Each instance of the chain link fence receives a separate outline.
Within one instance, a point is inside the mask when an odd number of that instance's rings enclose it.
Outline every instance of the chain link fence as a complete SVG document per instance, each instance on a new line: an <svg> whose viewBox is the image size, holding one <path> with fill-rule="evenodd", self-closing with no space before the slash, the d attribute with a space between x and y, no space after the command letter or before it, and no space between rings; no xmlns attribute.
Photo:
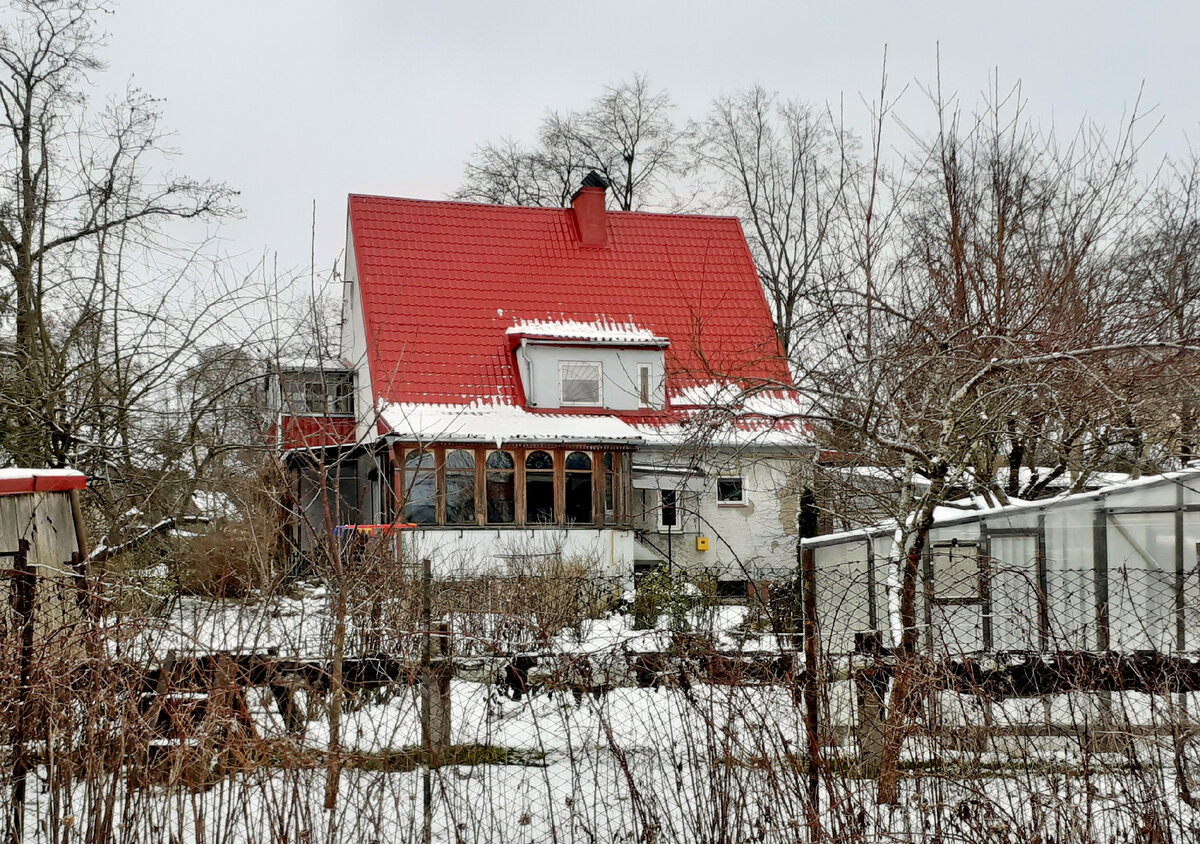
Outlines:
<svg viewBox="0 0 1200 844"><path fill-rule="evenodd" d="M546 555L486 576L437 576L379 554L346 555L318 566L318 576L233 600L189 595L141 575L87 583L89 610L70 623L38 626L38 612L75 588L48 577L12 575L0 637L0 727L5 786L0 799L9 841L543 841L584 842L911 840L1182 841L1196 835L1192 785L1200 679L1187 654L1130 647L1106 652L1075 646L1095 633L1095 601L1047 604L1039 585L1000 569L989 573L987 602L927 605L915 703L904 722L903 801L898 808L875 805L875 781L862 766L864 707L887 696L891 610L887 586L834 569L817 573L819 660L805 664L800 584L780 581L737 603L717 597L711 580L658 571L639 581L593 576L580 564ZM1108 598L1143 610L1139 636L1197 608L1177 606L1175 577L1128 577L1112 571ZM1069 595L1096 578L1083 571L1057 573L1052 587ZM979 649L986 623L998 639L1009 628L1022 648ZM816 696L817 722L806 722L805 689Z"/></svg>

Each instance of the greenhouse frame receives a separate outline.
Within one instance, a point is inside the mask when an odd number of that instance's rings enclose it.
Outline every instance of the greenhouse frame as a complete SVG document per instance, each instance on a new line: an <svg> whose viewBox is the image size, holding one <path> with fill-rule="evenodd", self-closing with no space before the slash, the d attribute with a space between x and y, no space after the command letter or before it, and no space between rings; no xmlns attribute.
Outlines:
<svg viewBox="0 0 1200 844"><path fill-rule="evenodd" d="M1200 468L1144 478L1090 492L961 513L939 507L923 554L917 614L924 646L931 653L953 656L987 653L1052 653L1068 651L1179 654L1200 652ZM818 625L822 648L827 655L850 654L872 633L888 647L897 641L899 627L899 551L894 523L803 540L815 566Z"/></svg>

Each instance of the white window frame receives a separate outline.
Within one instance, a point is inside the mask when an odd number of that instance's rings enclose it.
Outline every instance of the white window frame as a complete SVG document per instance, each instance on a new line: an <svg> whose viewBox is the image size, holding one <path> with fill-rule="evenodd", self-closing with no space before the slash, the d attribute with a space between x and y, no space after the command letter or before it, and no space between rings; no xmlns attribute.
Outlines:
<svg viewBox="0 0 1200 844"><path fill-rule="evenodd" d="M745 483L745 477L740 475L727 475L717 477L716 488L717 505L721 507L744 507L747 503ZM720 485L722 481L738 481L740 494L739 498L735 500L722 500L720 492Z"/></svg>
<svg viewBox="0 0 1200 844"><path fill-rule="evenodd" d="M682 533L683 514L681 508L682 491L678 489L658 489L658 505L656 513L657 529L659 533ZM674 494L675 500L673 507L675 514L675 524L668 526L663 522L663 497L664 493Z"/></svg>
<svg viewBox="0 0 1200 844"><path fill-rule="evenodd" d="M604 407L604 384L603 363L598 361L559 360L559 378L560 406L569 407ZM565 396L565 369L570 366L595 366L597 374L598 397L596 402L589 402L568 401Z"/></svg>
<svg viewBox="0 0 1200 844"><path fill-rule="evenodd" d="M643 408L652 408L656 406L655 397L656 392L653 378L654 366L649 363L638 363L637 368L637 381L638 407ZM645 397L642 392L643 378L645 386Z"/></svg>

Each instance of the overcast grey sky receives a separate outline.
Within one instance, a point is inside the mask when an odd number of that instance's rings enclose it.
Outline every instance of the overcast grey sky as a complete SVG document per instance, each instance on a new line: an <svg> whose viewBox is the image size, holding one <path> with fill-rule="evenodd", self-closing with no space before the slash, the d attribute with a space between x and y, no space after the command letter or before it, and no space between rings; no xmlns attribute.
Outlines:
<svg viewBox="0 0 1200 844"><path fill-rule="evenodd" d="M605 0L601 2L385 2L381 0L121 0L115 15L104 22L110 35L103 89L132 82L163 99L166 124L176 130L180 172L226 181L241 192L244 219L222 226L225 251L248 259L277 252L281 268L307 266L312 202L317 201L317 264L327 267L343 247L345 198L350 191L440 199L459 184L464 162L478 143L504 135L530 139L546 109L582 107L608 84L641 72L673 95L681 118L701 116L714 95L756 84L818 104L845 98L850 126L866 128L860 96L876 97L885 44L892 93L909 84L899 110L917 125L929 115L928 103L913 83L932 83L940 41L943 85L973 103L997 69L1003 86L1021 79L1033 113L1068 130L1086 116L1114 128L1146 83L1144 99L1164 121L1149 152L1181 152L1199 139L1200 8L1193 3L1039 2L944 2L732 3Z"/></svg>

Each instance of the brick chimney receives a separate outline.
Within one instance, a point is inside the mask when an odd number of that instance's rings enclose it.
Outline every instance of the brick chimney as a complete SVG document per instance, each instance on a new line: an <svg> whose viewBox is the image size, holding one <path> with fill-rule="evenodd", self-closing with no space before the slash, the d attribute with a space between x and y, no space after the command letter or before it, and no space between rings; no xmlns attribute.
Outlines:
<svg viewBox="0 0 1200 844"><path fill-rule="evenodd" d="M573 195L571 203L581 243L585 246L602 247L606 245L607 235L605 196L609 181L594 171L590 171L583 180L580 189Z"/></svg>

